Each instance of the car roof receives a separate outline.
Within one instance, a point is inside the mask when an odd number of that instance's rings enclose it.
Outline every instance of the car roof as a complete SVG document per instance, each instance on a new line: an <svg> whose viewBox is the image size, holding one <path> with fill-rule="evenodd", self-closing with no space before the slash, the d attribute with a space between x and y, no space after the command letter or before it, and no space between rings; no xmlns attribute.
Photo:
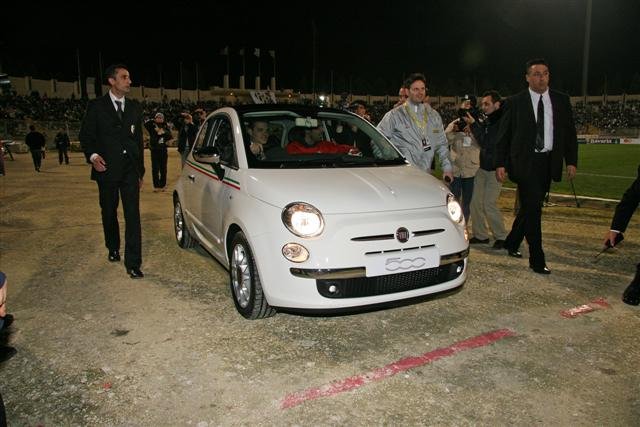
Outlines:
<svg viewBox="0 0 640 427"><path fill-rule="evenodd" d="M303 116L314 116L321 112L326 112L339 113L351 115L351 112L339 109L322 107L310 105L294 104L249 104L247 105L242 105L229 107L236 110L240 114L251 113L255 112L282 111L282 110L295 112Z"/></svg>

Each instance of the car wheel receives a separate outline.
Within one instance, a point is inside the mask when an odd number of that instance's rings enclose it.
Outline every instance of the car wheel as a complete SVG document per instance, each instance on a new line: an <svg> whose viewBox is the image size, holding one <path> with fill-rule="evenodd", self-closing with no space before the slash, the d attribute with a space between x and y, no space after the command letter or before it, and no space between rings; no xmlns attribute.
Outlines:
<svg viewBox="0 0 640 427"><path fill-rule="evenodd" d="M195 241L189 232L184 217L181 204L179 199L175 196L174 203L174 227L175 235L178 245L182 248L190 248L195 245Z"/></svg>
<svg viewBox="0 0 640 427"><path fill-rule="evenodd" d="M239 313L244 317L248 319L258 319L272 316L277 312L268 303L264 294L256 264L246 238L242 232L237 232L234 237L231 244L229 271L230 275L230 286L236 308Z"/></svg>

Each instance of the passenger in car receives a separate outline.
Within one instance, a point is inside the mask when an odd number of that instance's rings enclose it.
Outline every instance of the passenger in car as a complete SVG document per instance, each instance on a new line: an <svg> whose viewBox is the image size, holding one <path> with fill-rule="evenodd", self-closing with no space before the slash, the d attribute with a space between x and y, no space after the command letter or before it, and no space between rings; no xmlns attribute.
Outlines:
<svg viewBox="0 0 640 427"><path fill-rule="evenodd" d="M248 124L247 131L250 137L250 142L249 146L250 152L260 160L264 160L268 157L266 152L280 145L269 135L269 126L267 121L257 120Z"/></svg>
<svg viewBox="0 0 640 427"><path fill-rule="evenodd" d="M314 128L295 127L290 130L288 136L290 142L286 147L287 154L334 154L343 153L353 155L360 155L359 149L349 145L345 145L323 139L323 129L321 125Z"/></svg>

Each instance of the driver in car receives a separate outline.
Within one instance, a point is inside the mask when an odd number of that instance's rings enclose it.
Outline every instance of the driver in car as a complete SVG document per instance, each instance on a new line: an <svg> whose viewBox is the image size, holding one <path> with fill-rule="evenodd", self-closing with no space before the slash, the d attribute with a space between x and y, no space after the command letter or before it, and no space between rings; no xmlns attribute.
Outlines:
<svg viewBox="0 0 640 427"><path fill-rule="evenodd" d="M324 134L322 126L320 125L314 128L309 128L295 127L289 133L289 143L286 147L287 154L338 154L342 153L352 155L360 155L359 149L350 145L337 144L336 142L323 139Z"/></svg>

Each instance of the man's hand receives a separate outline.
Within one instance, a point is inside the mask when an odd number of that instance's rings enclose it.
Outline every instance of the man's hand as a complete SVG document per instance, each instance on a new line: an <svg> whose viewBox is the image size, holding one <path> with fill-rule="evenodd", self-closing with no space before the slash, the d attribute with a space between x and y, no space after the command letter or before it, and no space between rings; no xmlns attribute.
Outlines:
<svg viewBox="0 0 640 427"><path fill-rule="evenodd" d="M456 119L449 123L445 129L445 133L449 133L453 132L457 130L457 124L459 120L460 119Z"/></svg>
<svg viewBox="0 0 640 427"><path fill-rule="evenodd" d="M443 172L443 180L444 180L448 183L454 182L453 181L453 173L450 171L446 172Z"/></svg>
<svg viewBox="0 0 640 427"><path fill-rule="evenodd" d="M250 150L253 154L257 156L261 154L263 154L263 148L262 144L251 142L250 146Z"/></svg>
<svg viewBox="0 0 640 427"><path fill-rule="evenodd" d="M103 158L98 154L96 154L92 161L93 168L98 172L102 172L106 171L106 164Z"/></svg>
<svg viewBox="0 0 640 427"><path fill-rule="evenodd" d="M506 178L506 171L504 167L499 167L497 168L496 169L496 179L500 182L504 182L504 181Z"/></svg>
<svg viewBox="0 0 640 427"><path fill-rule="evenodd" d="M573 165L567 165L567 177L570 181L571 180L576 176L577 167Z"/></svg>
<svg viewBox="0 0 640 427"><path fill-rule="evenodd" d="M468 111L464 119L468 125L474 124L476 120L475 119Z"/></svg>

